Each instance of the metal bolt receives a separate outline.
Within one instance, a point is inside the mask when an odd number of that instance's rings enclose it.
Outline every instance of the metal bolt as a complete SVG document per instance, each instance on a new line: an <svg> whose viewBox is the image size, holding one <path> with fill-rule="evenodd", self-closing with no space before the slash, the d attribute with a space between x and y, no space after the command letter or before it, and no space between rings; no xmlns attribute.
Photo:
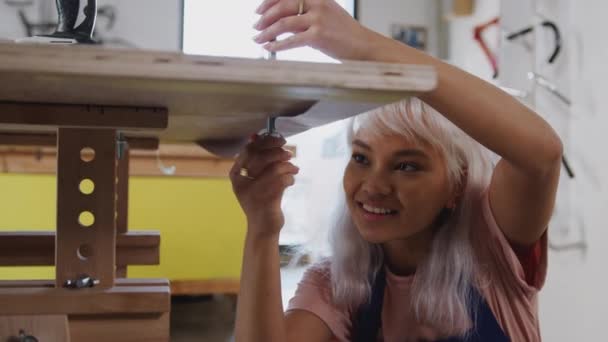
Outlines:
<svg viewBox="0 0 608 342"><path fill-rule="evenodd" d="M38 342L38 339L35 337L31 335L27 335L25 331L21 329L19 332L19 336L17 336L9 337L8 342Z"/></svg>
<svg viewBox="0 0 608 342"><path fill-rule="evenodd" d="M276 119L277 118L272 116L267 118L267 129L266 134L271 135L274 133L275 133L276 128L275 123Z"/></svg>
<svg viewBox="0 0 608 342"><path fill-rule="evenodd" d="M117 146L117 156L118 160L121 160L123 157L125 153L125 150L127 146L127 141L125 138L123 133L121 132L118 133Z"/></svg>
<svg viewBox="0 0 608 342"><path fill-rule="evenodd" d="M99 285L100 281L96 279L90 277L86 275L84 275L75 280L67 280L64 285L67 288L77 289L88 288L95 287L93 286Z"/></svg>

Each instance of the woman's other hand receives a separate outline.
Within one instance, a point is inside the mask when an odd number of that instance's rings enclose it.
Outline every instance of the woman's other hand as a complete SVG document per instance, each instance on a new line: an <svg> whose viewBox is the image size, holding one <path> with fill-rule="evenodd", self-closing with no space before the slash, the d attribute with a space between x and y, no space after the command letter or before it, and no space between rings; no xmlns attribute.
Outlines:
<svg viewBox="0 0 608 342"><path fill-rule="evenodd" d="M281 202L284 190L295 183L294 177L300 169L288 161L292 158L292 153L282 148L286 142L284 138L280 137L254 135L250 141L237 158L230 172L230 177L234 192L247 218L248 228L248 234L252 237L277 237L284 223L284 216L281 209Z"/></svg>
<svg viewBox="0 0 608 342"><path fill-rule="evenodd" d="M333 0L303 0L302 14L298 15L301 0L264 0L255 12L262 16L253 27L261 32L253 39L260 44L264 44L264 48L270 51L278 51L305 46L309 46L319 50L327 55L337 59L366 60L370 49L368 44L375 39L382 39L382 36L362 26L345 10ZM294 33L288 38L272 42L280 35L286 33Z"/></svg>

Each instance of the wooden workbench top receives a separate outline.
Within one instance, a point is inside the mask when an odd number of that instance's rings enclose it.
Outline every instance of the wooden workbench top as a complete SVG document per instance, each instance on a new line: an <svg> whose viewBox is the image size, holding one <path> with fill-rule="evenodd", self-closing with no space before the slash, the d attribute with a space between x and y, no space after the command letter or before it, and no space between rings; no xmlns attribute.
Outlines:
<svg viewBox="0 0 608 342"><path fill-rule="evenodd" d="M432 67L364 62L348 62L340 64L275 61L188 55L180 53L124 49L110 49L92 46L61 46L0 43L0 102L56 103L90 105L144 107L162 107L168 109L169 123L167 130L134 133L130 135L157 136L164 142L188 142L193 141L220 142L237 141L264 127L267 116L289 116L277 119L277 129L287 137L317 126L355 115L409 96L432 90L436 84L436 74ZM0 124L0 131L27 132L45 130L50 128Z"/></svg>

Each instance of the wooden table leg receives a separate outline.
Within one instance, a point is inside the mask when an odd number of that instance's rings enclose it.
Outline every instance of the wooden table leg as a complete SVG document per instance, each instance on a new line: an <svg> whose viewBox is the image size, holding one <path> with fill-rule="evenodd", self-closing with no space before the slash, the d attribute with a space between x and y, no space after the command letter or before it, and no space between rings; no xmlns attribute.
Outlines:
<svg viewBox="0 0 608 342"><path fill-rule="evenodd" d="M84 275L100 280L96 288L105 289L113 287L115 278L116 230L116 174L117 134L115 130L110 129L58 128L57 215L56 258L56 287L63 287L67 281L73 281ZM93 184L94 188L90 194L83 186L85 181Z"/></svg>
<svg viewBox="0 0 608 342"><path fill-rule="evenodd" d="M127 226L129 158L127 146L119 152L123 157L117 159L118 131L125 128L148 129L150 125L160 130L167 127L167 111L82 105L26 104L1 104L3 114L8 109L8 117L0 116L0 123L9 121L13 124L38 125L57 128L57 233L50 236L37 234L16 236L0 235L7 247L16 238L24 248L32 243L47 246L41 255L39 248L30 249L39 253L31 258L19 259L25 255L10 252L18 258L0 255L0 263L56 264L56 279L50 282L30 281L0 281L0 341L13 336L21 337L38 334L42 341L93 341L134 342L143 340L151 342L169 342L170 288L167 280L116 279L117 251L117 240L122 240L127 250L121 252L120 266L136 263L157 264L159 237L153 233L126 235ZM76 285L77 289L66 288L66 284Z"/></svg>

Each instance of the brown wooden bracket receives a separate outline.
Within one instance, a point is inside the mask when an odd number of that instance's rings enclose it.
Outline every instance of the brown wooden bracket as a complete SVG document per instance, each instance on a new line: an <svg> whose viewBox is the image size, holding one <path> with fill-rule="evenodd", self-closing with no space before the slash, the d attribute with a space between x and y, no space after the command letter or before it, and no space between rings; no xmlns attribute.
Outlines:
<svg viewBox="0 0 608 342"><path fill-rule="evenodd" d="M22 133L18 133L0 132L0 145L7 146L24 146L47 147L55 147L57 144L57 138L56 134L44 134ZM127 136L126 139L131 149L142 150L157 150L159 146L159 138L135 137L131 137Z"/></svg>
<svg viewBox="0 0 608 342"><path fill-rule="evenodd" d="M22 232L0 232L0 266L50 266L55 265L55 241L56 235L54 231L26 231ZM158 265L160 256L160 233L155 231L132 231L124 233L117 234L117 241L116 260L117 266L138 265Z"/></svg>
<svg viewBox="0 0 608 342"><path fill-rule="evenodd" d="M165 177L163 170L159 167L159 163L168 166L174 166L176 171L171 177L224 178L228 177L228 172L234 163L234 159L225 159L212 155L195 145L164 145L160 144L158 151L136 150L131 148L128 156L130 176L149 177ZM0 172L23 174L56 174L57 166L56 149L52 147L15 146L9 147L0 146ZM295 147L285 146L290 150L294 151Z"/></svg>
<svg viewBox="0 0 608 342"><path fill-rule="evenodd" d="M52 104L5 102L0 102L0 124L23 126L35 126L97 128L109 128L119 130L133 130L142 129L149 130L168 128L168 110L164 108L130 107L118 106L79 105L65 104Z"/></svg>
<svg viewBox="0 0 608 342"><path fill-rule="evenodd" d="M109 289L103 290L96 288L74 290L52 287L52 282L30 281L24 281L0 282L0 315L25 315L35 313L39 315L52 314L66 314L70 315L81 314L88 315L150 313L164 313L170 311L170 290L168 281L156 279L139 279L138 281L124 282L118 280L115 286Z"/></svg>
<svg viewBox="0 0 608 342"><path fill-rule="evenodd" d="M69 281L73 281L86 274L98 280L100 289L113 287L115 276L116 230L117 134L115 130L107 129L82 129L60 128L58 132L57 195L56 275L56 287L62 287ZM90 152L93 158L82 155L86 151Z"/></svg>

